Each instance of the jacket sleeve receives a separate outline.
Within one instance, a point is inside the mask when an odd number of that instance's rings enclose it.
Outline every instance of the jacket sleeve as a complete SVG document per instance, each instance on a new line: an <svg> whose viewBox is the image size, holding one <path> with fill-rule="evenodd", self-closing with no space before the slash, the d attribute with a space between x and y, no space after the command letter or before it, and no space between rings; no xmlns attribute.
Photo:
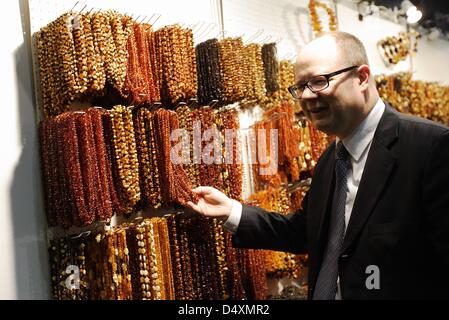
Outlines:
<svg viewBox="0 0 449 320"><path fill-rule="evenodd" d="M428 255L430 254L433 258L436 266L440 266L445 276L441 281L445 281L445 286L449 295L449 275L447 271L449 270L449 131L445 130L438 138L431 150L428 158L424 173L423 182L423 199L425 215L424 216L424 235L426 243L430 244Z"/></svg>
<svg viewBox="0 0 449 320"><path fill-rule="evenodd" d="M233 236L233 246L241 248L266 249L296 253L305 253L307 246L307 236L306 232L307 216L307 206L308 192L302 201L302 209L286 216L277 213L269 212L259 208L251 206L243 205L241 219L237 231Z"/></svg>

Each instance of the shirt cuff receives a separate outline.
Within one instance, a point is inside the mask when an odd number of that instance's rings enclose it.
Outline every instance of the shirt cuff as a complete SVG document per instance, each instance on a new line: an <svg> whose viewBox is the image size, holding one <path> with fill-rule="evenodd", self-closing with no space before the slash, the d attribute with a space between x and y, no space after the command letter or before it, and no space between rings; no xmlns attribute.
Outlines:
<svg viewBox="0 0 449 320"><path fill-rule="evenodd" d="M239 225L242 213L242 204L236 200L232 199L232 207L231 212L228 218L224 223L223 225L225 229L234 234L236 232Z"/></svg>

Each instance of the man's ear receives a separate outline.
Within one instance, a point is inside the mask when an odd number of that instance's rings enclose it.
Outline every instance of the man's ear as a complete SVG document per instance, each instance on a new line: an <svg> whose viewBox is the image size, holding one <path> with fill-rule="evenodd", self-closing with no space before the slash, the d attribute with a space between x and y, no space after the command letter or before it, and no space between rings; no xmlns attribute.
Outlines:
<svg viewBox="0 0 449 320"><path fill-rule="evenodd" d="M369 83L369 79L371 75L371 73L370 69L368 65L362 65L358 67L357 72L357 76L359 80L360 84L360 88L362 92L365 92L367 89L368 91Z"/></svg>

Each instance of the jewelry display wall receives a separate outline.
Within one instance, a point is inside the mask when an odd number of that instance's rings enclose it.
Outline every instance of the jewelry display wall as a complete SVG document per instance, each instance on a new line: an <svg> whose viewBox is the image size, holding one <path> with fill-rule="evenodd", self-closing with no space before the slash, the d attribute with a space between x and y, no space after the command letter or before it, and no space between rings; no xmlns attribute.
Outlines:
<svg viewBox="0 0 449 320"><path fill-rule="evenodd" d="M36 35L37 54L43 91L41 109L43 120L40 125L42 167L44 178L48 225L52 227L49 236L55 298L72 299L262 299L269 295L265 277L301 277L307 257L297 257L287 254L234 249L218 221L198 221L182 205L196 197L188 191L199 185L213 185L232 198L242 201L247 174L255 186L255 193L249 203L284 213L298 208L308 184L294 187L311 176L318 157L332 139L320 133L302 117L299 104L293 101L286 88L294 82L293 65L289 60L278 61L277 43L246 43L240 37L214 38L196 44L194 29L181 24L166 25L158 29L148 23L142 23L125 14L106 10L92 10L92 13L73 12L62 15ZM170 163L170 151L175 144L168 137L175 129L185 129L193 141L195 120L205 129L214 128L222 138L226 130L240 128L239 114L252 107L259 107L265 112L252 123L249 129L277 129L279 133L279 171L270 177L258 174L261 165L257 163L249 167L241 164ZM447 122L447 112L439 108L446 90L409 82L419 92L424 92L434 98L426 109L419 109L418 101L409 105L392 103L398 109ZM254 144L250 134L243 141L236 141L230 146L220 145L224 155L227 147L235 157L240 151L248 153ZM66 290L67 269L70 265L79 268L81 291ZM384 96L389 102L395 94L390 90ZM99 281L95 275L108 274ZM267 203L260 203L264 197L271 200ZM188 150L190 158L194 160L194 153ZM203 141L202 149L208 144Z"/></svg>

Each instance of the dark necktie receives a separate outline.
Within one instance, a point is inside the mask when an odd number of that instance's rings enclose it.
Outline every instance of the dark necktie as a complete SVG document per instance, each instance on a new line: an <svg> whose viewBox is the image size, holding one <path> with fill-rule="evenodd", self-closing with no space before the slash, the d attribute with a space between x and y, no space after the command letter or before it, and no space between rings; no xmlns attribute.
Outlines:
<svg viewBox="0 0 449 320"><path fill-rule="evenodd" d="M318 277L313 297L314 300L334 300L337 289L338 267L338 260L344 239L345 229L345 207L347 191L347 179L348 173L351 168L351 164L348 152L341 141L339 141L336 148L336 160L335 164L336 182L333 198L329 227L328 242L323 261Z"/></svg>

